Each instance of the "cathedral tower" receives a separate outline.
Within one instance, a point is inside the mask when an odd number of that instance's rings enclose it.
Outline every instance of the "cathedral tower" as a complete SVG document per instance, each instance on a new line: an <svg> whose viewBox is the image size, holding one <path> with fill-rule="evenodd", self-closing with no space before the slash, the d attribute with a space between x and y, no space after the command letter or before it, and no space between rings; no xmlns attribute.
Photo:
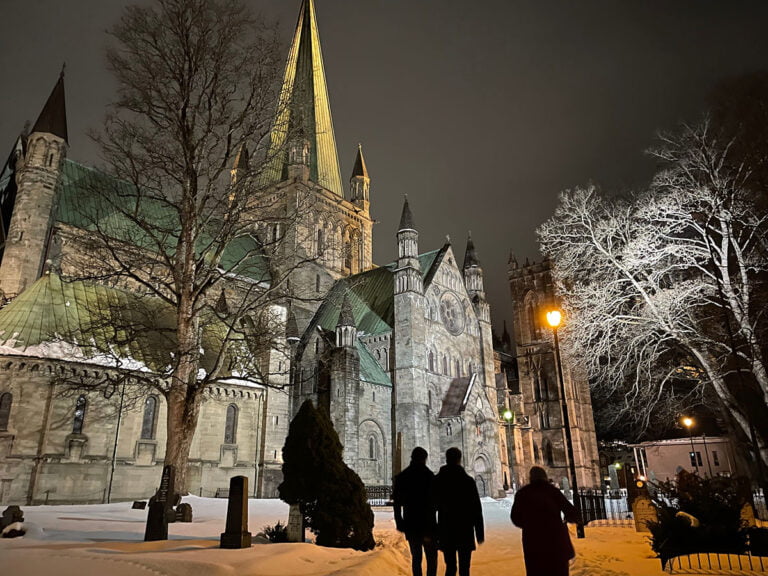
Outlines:
<svg viewBox="0 0 768 576"><path fill-rule="evenodd" d="M360 419L360 360L356 348L357 330L348 296L344 296L337 325L335 346L330 353L331 416L334 426L344 447L344 460L349 465L356 466L358 459L358 427Z"/></svg>
<svg viewBox="0 0 768 576"><path fill-rule="evenodd" d="M406 197L397 234L398 252L397 267L394 272L394 409L395 414L394 445L398 448L393 459L393 473L397 473L407 461L407 457L417 445L429 449L429 405L425 361L426 347L425 298L418 254L418 236L408 202Z"/></svg>
<svg viewBox="0 0 768 576"><path fill-rule="evenodd" d="M12 298L19 294L42 275L47 253L56 195L59 189L62 164L66 156L68 145L63 70L27 139L25 153L16 175L18 189L0 269L0 289L6 297Z"/></svg>

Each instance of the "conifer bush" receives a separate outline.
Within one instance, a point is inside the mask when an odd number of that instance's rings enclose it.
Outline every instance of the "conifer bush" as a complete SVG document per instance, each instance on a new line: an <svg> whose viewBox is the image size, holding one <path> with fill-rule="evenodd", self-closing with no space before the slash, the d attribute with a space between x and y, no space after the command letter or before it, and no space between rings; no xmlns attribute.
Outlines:
<svg viewBox="0 0 768 576"><path fill-rule="evenodd" d="M280 498L289 504L299 504L306 525L316 536L316 543L322 546L371 550L375 544L372 533L373 525L373 513L368 503L364 485L357 474L343 462L343 448L328 415L322 410L316 409L310 399L302 404L290 425L283 451L283 481L278 488Z"/></svg>

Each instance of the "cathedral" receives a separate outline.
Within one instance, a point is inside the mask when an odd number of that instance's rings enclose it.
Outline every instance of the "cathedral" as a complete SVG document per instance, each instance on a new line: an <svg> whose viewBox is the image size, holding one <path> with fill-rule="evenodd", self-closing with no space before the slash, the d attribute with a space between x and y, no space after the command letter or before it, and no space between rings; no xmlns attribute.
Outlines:
<svg viewBox="0 0 768 576"><path fill-rule="evenodd" d="M405 466L415 445L428 449L431 468L438 468L447 447L461 448L463 463L483 496L498 496L511 479L509 429L500 424L499 408L508 395L497 386L490 316L482 268L470 236L461 261L450 243L433 247L420 247L417 216L404 198L401 220L389 239L397 249L397 260L379 267L372 262L372 206L376 202L362 150L359 146L347 190L342 184L313 0L303 0L285 71L264 179L274 198L288 206L299 196L312 198L311 209L298 215L294 241L281 243L280 260L290 272L283 301L272 306L282 325L277 344L263 360L272 376L268 384L231 376L207 388L190 452L188 490L206 497L224 493L233 475L248 476L254 497L275 497L281 478L281 452L292 416L307 398L327 410L343 445L345 460L367 486L391 485L391 476ZM165 452L167 406L162 393L132 394L130 372L139 363L145 371L160 363L152 340L114 346L124 363L82 353L75 342L86 324L93 325L93 310L129 307L134 296L123 287L78 280L75 254L86 250L89 231L78 208L103 175L69 157L64 81L60 77L30 132L18 139L0 177L1 241L0 284L5 304L0 313L0 504L98 502L146 498L154 492L160 479ZM536 458L556 462L562 443L541 439ZM249 159L244 148L233 167L232 178ZM208 326L206 350L216 347L217 332ZM264 279L247 277L247 269L232 274L233 282ZM227 312L226 295L223 291L216 311ZM272 233L276 239L285 232L276 221ZM301 137L288 141L286 126Z"/></svg>

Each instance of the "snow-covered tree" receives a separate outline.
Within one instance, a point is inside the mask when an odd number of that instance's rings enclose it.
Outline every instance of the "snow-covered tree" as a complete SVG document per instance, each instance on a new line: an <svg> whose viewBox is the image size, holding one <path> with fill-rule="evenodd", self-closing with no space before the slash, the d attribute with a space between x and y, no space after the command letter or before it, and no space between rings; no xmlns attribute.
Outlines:
<svg viewBox="0 0 768 576"><path fill-rule="evenodd" d="M765 330L764 305L766 261L765 248L767 222L744 183L745 169L728 163L729 147L713 140L706 123L694 128L685 127L680 134L662 137L661 145L652 152L665 163L648 189L627 199L606 198L593 186L564 193L554 216L538 230L543 250L552 260L555 277L562 291L563 305L570 318L564 330L564 345L588 368L596 395L622 399L614 408L613 417L634 420L641 428L649 426L656 410L668 408L670 400L691 394L718 401L721 412L731 415L746 438L757 435L763 446L768 438L768 389L761 340ZM698 387L680 386L681 381L698 383Z"/></svg>

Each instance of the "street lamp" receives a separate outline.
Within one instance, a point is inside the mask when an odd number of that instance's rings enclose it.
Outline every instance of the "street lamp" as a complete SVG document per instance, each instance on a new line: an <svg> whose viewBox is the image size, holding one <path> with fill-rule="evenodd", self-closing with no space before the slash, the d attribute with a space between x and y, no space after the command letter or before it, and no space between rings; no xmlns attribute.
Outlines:
<svg viewBox="0 0 768 576"><path fill-rule="evenodd" d="M692 435L692 428L694 424L694 420L692 418L686 416L682 420L683 425L688 429L690 442L691 446L691 450L690 454L691 460L695 468L696 475L699 475L699 469L696 456Z"/></svg>
<svg viewBox="0 0 768 576"><path fill-rule="evenodd" d="M565 431L566 443L573 495L573 502L577 512L579 520L577 524L577 538L584 538L585 534L578 491L572 436L570 425L560 353L559 345L558 330L562 320L562 313L558 310L551 310L546 313L547 322L552 329L554 341L554 352L561 398L562 420Z"/></svg>

